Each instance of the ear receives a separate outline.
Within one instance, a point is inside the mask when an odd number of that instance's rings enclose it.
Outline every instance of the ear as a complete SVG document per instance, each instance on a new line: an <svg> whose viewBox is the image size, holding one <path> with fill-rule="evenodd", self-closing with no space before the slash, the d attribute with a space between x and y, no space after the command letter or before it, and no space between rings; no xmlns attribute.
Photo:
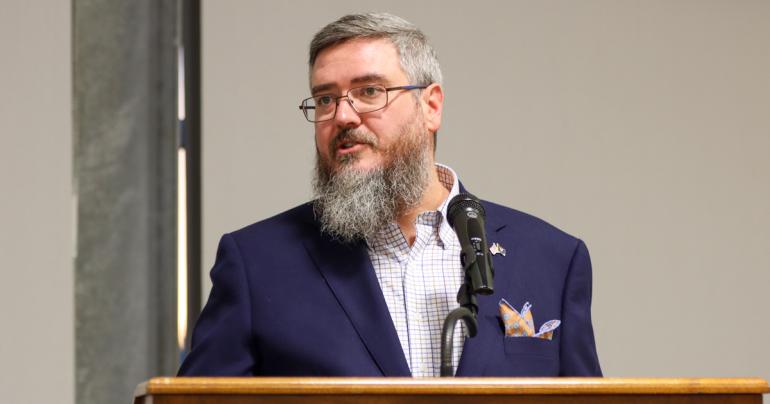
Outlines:
<svg viewBox="0 0 770 404"><path fill-rule="evenodd" d="M421 98L424 120L427 129L432 133L436 133L440 127L441 123L444 96L443 94L443 90L440 84L433 83L422 91Z"/></svg>

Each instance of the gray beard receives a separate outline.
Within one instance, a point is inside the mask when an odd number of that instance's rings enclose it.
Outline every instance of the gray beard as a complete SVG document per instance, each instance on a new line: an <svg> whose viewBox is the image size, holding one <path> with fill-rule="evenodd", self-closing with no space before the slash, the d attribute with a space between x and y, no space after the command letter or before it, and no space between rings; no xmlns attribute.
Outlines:
<svg viewBox="0 0 770 404"><path fill-rule="evenodd" d="M387 151L386 160L382 167L363 171L348 167L358 159L354 155L342 160L340 167L336 172L317 154L315 175L313 185L315 199L313 203L315 212L321 226L322 231L343 242L348 243L371 238L385 226L396 221L401 214L418 205L430 180L431 170L435 169L431 163L428 136L418 134L410 124L400 135L400 141Z"/></svg>

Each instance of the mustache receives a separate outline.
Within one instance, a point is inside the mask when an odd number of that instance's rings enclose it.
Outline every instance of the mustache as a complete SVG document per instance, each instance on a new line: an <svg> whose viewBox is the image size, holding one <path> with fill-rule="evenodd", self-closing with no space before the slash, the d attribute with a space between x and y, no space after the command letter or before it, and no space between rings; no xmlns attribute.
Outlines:
<svg viewBox="0 0 770 404"><path fill-rule="evenodd" d="M346 143L359 143L368 145L374 149L377 149L378 145L378 139L374 134L355 129L348 128L342 130L337 133L330 143L330 155L334 156L340 145Z"/></svg>

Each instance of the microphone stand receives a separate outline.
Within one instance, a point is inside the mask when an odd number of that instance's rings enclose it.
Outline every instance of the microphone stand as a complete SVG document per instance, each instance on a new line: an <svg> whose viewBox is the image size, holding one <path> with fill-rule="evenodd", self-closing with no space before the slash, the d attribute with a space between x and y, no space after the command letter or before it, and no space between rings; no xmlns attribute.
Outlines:
<svg viewBox="0 0 770 404"><path fill-rule="evenodd" d="M442 332L441 359L441 377L454 377L454 372L452 363L453 351L453 341L455 328L458 321L463 320L468 330L468 335L473 338L477 333L478 325L476 316L478 311L478 305L476 297L472 287L471 276L472 267L476 264L476 255L472 252L469 254L464 254L466 260L471 262L464 262L464 267L465 279L458 292L457 299L460 306L449 313L444 322Z"/></svg>

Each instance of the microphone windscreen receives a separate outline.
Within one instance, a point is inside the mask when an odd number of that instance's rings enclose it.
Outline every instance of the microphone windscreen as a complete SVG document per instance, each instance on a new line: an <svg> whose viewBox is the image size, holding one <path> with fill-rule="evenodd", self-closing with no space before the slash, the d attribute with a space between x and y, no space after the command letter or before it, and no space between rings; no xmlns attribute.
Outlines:
<svg viewBox="0 0 770 404"><path fill-rule="evenodd" d="M455 218L464 211L473 210L477 212L483 219L485 216L485 211L478 198L471 194L467 193L460 193L451 200L448 205L447 215L450 226L454 226Z"/></svg>

